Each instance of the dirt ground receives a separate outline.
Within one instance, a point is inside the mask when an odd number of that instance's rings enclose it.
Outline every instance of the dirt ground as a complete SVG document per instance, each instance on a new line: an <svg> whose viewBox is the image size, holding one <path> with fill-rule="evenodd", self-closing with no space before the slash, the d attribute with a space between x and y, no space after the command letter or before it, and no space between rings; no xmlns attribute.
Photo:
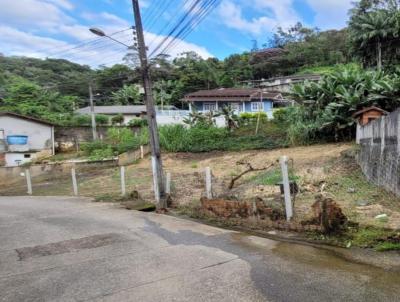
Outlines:
<svg viewBox="0 0 400 302"><path fill-rule="evenodd" d="M286 155L291 159L290 164L291 172L299 185L300 191L296 197L295 206L295 219L300 221L308 218L311 214L311 206L315 200L315 195L322 190L329 195L342 207L345 214L352 220L362 224L400 229L400 199L366 181L352 158L347 158L342 155L351 152L355 147L350 144L325 144L320 145L272 150L260 150L237 152L216 152L192 154L186 153L163 154L163 161L165 172L170 172L172 176L172 197L175 205L196 205L205 193L204 168L211 167L213 177L213 192L215 196L223 195L232 196L242 200L258 197L278 203L282 202L279 187L274 184L280 180L279 164L278 160L280 156ZM120 184L119 167L84 171L77 170L80 195L92 197L116 196L120 195ZM137 190L144 199L149 201L153 201L152 186L152 177L150 159L146 158L139 162L126 168L126 176L127 192ZM33 195L72 195L71 175L48 175L33 179ZM254 168L260 168L275 164L269 171L254 172L247 174L236 183L234 189L230 191L228 187L231 179L246 168L236 164L240 161L250 162ZM0 189L0 195L22 195L27 193L23 177L15 186ZM374 216L387 213L388 217L387 221L377 221ZM271 178L268 173L277 174Z"/></svg>

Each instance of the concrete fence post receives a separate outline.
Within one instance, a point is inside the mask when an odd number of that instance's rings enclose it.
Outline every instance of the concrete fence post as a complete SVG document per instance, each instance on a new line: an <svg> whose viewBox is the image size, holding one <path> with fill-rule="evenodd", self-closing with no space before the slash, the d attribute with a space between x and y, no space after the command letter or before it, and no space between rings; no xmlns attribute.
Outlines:
<svg viewBox="0 0 400 302"><path fill-rule="evenodd" d="M30 171L31 170L27 169L26 168L25 173L27 184L27 194L31 195L33 194L32 187L31 176Z"/></svg>
<svg viewBox="0 0 400 302"><path fill-rule="evenodd" d="M121 188L121 195L124 196L126 195L126 191L125 174L125 168L126 167L122 166L120 168L120 172Z"/></svg>
<svg viewBox="0 0 400 302"><path fill-rule="evenodd" d="M140 158L143 159L144 157L144 148L142 144L140 147Z"/></svg>
<svg viewBox="0 0 400 302"><path fill-rule="evenodd" d="M208 199L212 199L212 178L211 169L210 167L206 167L205 171L206 189L206 195Z"/></svg>
<svg viewBox="0 0 400 302"><path fill-rule="evenodd" d="M166 175L166 180L165 187L166 185L165 190L166 194L170 195L171 193L171 174L169 171Z"/></svg>
<svg viewBox="0 0 400 302"><path fill-rule="evenodd" d="M293 216L293 211L291 199L291 195L289 179L288 168L288 157L283 155L280 159L280 163L281 167L283 182L284 194L285 204L285 208L287 221L290 221Z"/></svg>
<svg viewBox="0 0 400 302"><path fill-rule="evenodd" d="M74 195L77 196L78 196L79 192L78 191L78 187L77 183L76 172L74 167L72 167L71 170L72 182Z"/></svg>

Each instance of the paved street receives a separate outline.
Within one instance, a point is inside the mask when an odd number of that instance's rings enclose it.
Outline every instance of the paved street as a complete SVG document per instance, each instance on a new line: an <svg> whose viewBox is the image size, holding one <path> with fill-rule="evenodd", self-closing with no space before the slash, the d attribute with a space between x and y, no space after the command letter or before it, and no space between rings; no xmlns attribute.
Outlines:
<svg viewBox="0 0 400 302"><path fill-rule="evenodd" d="M0 197L0 301L232 301L398 301L400 278L399 273L392 273L368 266L350 263L335 256L330 252L295 244L283 243L208 226L163 215L128 211L111 204L97 204L85 199L40 197Z"/></svg>

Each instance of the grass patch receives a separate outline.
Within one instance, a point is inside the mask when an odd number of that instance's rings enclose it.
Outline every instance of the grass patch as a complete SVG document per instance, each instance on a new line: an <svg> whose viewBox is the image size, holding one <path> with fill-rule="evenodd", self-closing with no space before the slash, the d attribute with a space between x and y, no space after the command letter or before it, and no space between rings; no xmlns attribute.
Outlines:
<svg viewBox="0 0 400 302"><path fill-rule="evenodd" d="M281 169L277 168L260 174L253 177L249 180L252 182L259 185L268 185L272 186L278 184L276 183L282 182L282 178ZM293 171L291 169L289 172L289 180L298 182L300 179L300 177L295 175Z"/></svg>
<svg viewBox="0 0 400 302"><path fill-rule="evenodd" d="M400 250L400 243L384 242L379 244L378 244L375 248L376 251L383 252L387 251Z"/></svg>
<svg viewBox="0 0 400 302"><path fill-rule="evenodd" d="M352 235L352 240L351 240L353 245L360 247L368 248L377 246L378 242L382 240L388 236L388 231L387 231L383 229L371 227L366 227L368 228L362 228L360 229Z"/></svg>

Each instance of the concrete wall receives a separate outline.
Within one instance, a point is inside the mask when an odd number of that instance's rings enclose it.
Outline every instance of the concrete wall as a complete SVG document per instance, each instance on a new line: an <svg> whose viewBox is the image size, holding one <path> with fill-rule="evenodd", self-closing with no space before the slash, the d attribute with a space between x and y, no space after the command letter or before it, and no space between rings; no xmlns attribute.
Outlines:
<svg viewBox="0 0 400 302"><path fill-rule="evenodd" d="M5 115L0 117L0 129L4 129L4 136L6 137L12 135L24 135L28 136L28 142L23 151L28 150L35 150L52 149L52 126L12 116ZM14 146L10 146L11 149Z"/></svg>
<svg viewBox="0 0 400 302"><path fill-rule="evenodd" d="M364 126L357 125L357 142L360 146L360 151L358 157L358 161L361 168L368 180L378 185L383 187L399 196L400 196L400 108L389 115L371 122Z"/></svg>

